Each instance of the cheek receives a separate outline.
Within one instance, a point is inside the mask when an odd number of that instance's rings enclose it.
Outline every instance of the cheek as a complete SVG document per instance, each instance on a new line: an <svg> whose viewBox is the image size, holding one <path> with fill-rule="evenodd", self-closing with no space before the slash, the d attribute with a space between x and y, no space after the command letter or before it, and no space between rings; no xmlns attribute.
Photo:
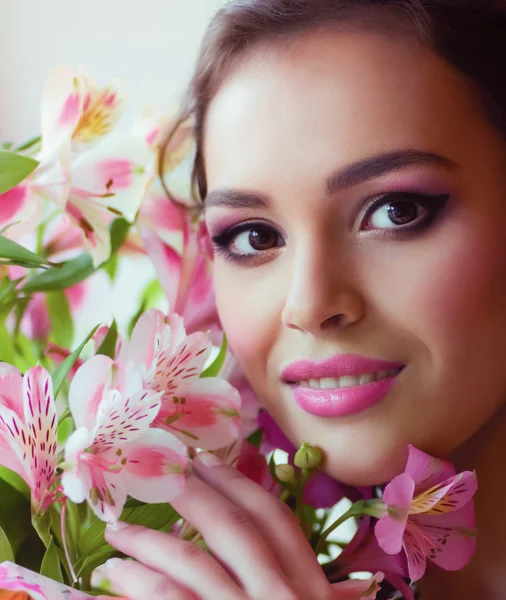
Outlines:
<svg viewBox="0 0 506 600"><path fill-rule="evenodd" d="M265 377L265 368L270 350L279 333L280 316L276 308L277 302L273 295L268 293L263 285L254 285L255 279L247 269L243 272L226 265L219 265L219 258L213 265L213 273L217 307L221 322L231 348L252 384L258 383L259 377Z"/></svg>

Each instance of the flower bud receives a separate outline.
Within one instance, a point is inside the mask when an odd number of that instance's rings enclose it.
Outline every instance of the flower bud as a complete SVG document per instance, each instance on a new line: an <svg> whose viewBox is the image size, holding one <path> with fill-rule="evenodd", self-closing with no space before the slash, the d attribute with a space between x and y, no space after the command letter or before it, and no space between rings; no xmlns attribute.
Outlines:
<svg viewBox="0 0 506 600"><path fill-rule="evenodd" d="M295 470L293 466L289 464L281 464L275 466L275 474L279 481L284 483L296 485L297 481L296 482L296 477Z"/></svg>
<svg viewBox="0 0 506 600"><path fill-rule="evenodd" d="M321 464L323 459L322 452L316 447L304 442L295 455L294 460L294 465L303 470L311 470L317 467Z"/></svg>

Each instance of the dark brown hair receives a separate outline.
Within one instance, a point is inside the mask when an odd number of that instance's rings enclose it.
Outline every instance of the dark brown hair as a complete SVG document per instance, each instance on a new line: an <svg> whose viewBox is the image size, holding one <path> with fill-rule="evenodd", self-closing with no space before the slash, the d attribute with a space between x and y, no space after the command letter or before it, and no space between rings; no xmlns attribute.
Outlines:
<svg viewBox="0 0 506 600"><path fill-rule="evenodd" d="M203 202L207 194L207 185L202 147L204 122L209 105L233 62L260 44L283 42L314 28L327 27L353 28L357 30L379 30L407 35L432 49L461 73L470 82L470 93L474 93L489 121L506 137L506 66L503 61L506 54L506 0L233 0L219 11L211 22L204 37L196 67L180 115L174 128L170 131L160 154L159 169L161 174L164 153L180 126L191 118L196 147L192 176L192 187L194 198Z"/></svg>

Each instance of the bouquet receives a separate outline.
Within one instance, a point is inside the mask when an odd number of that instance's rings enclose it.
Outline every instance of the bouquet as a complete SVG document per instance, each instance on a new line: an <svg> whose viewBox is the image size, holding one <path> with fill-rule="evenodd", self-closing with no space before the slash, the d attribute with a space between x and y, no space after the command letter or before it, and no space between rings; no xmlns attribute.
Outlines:
<svg viewBox="0 0 506 600"><path fill-rule="evenodd" d="M107 582L91 576L109 559L122 555L104 540L105 525L120 520L153 528L207 546L202 536L171 507L170 501L182 491L194 457L202 450L213 452L291 507L330 582L341 584L343 598L386 598L400 590L406 599L415 598L411 584L423 576L428 559L448 570L460 569L470 560L475 547L473 498L477 485L474 472L457 473L449 463L429 456L410 445L405 471L383 487L359 488L344 485L319 470L324 456L319 448L307 444L295 449L258 401L227 346L215 308L204 227L189 192L188 164L193 150L191 122L183 124L162 154L162 139L173 118L154 111L144 112L128 132L117 130L125 95L120 81L100 88L86 74L64 67L50 73L42 95L41 136L20 145L4 142L0 157L0 600L24 597L38 600L64 598L82 599L101 593L113 593ZM125 261L144 260L154 274L139 298L132 298L129 323L99 322L80 339L74 341L77 318L97 299L96 280L102 275L113 287ZM179 201L170 200L157 176L158 167L169 179ZM335 534L345 521L352 527L346 541ZM366 571L366 580L352 576Z"/></svg>

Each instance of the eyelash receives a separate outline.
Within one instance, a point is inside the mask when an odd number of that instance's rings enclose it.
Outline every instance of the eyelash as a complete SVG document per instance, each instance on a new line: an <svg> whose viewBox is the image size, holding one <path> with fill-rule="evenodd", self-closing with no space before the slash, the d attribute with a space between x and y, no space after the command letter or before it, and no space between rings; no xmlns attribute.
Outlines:
<svg viewBox="0 0 506 600"><path fill-rule="evenodd" d="M367 220L380 208L402 201L408 201L424 208L429 211L427 215L421 219L414 225L409 225L383 229L371 229L375 231L386 231L385 236L405 236L409 234L419 234L426 230L437 218L448 202L450 194L433 195L408 192L392 192L377 198L367 208L362 223ZM247 222L223 230L211 238L214 249L228 261L241 264L250 263L269 250L252 252L248 254L238 254L230 250L231 243L239 234L249 231L264 231L274 232L280 236L274 227L261 222Z"/></svg>

